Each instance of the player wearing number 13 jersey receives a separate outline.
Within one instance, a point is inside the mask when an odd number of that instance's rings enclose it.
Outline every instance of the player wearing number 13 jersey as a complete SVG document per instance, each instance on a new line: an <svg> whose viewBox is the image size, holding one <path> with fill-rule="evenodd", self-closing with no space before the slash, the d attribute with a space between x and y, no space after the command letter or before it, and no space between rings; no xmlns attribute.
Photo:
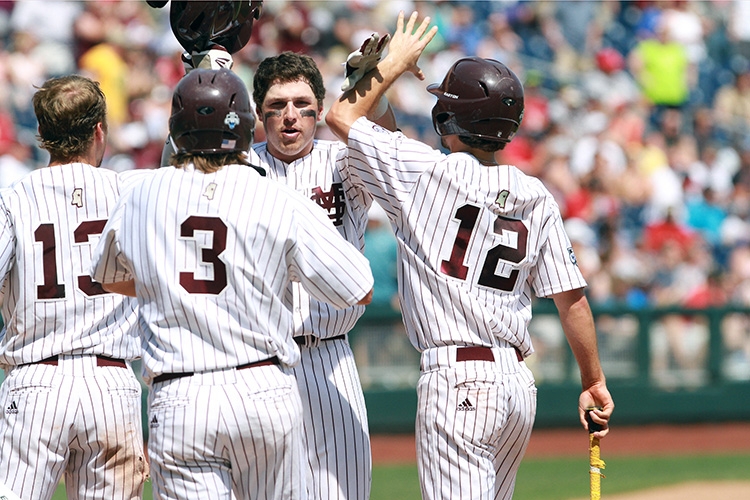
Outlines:
<svg viewBox="0 0 750 500"><path fill-rule="evenodd" d="M433 109L433 124L450 154L446 155L399 133L390 132L363 118L387 89L405 70L424 77L415 63L436 30L427 31L428 19L415 28L416 12L405 27L401 13L388 53L373 72L334 104L325 119L338 137L347 142L349 155L342 167L345 186L365 198L372 195L387 211L398 240L400 290L404 320L411 343L422 353L416 429L419 474L423 499L511 499L517 470L530 436L536 409L536 393L533 376L522 360L534 352L527 327L531 316L532 294L553 298L582 373L581 407L602 406L596 417L605 426L613 407L598 357L593 320L583 292L585 282L577 266L554 199L539 180L525 175L515 167L496 163L496 152L512 139L523 116L523 89L515 73L498 61L475 58L460 59L451 67L441 84L427 87L439 99Z"/></svg>
<svg viewBox="0 0 750 500"><path fill-rule="evenodd" d="M103 498L128 499L139 498L148 473L143 447L141 416L141 386L129 365L131 360L140 356L140 342L133 326L136 322L136 301L105 291L88 276L92 252L119 194L117 173L99 168L106 146L107 131L105 98L97 83L77 75L47 80L33 97L42 147L50 153L50 166L36 170L0 194L0 276L3 280L2 311L5 326L0 335L0 362L7 375L0 390L0 480L23 499L50 499L64 473L68 498L85 499Z"/></svg>
<svg viewBox="0 0 750 500"><path fill-rule="evenodd" d="M121 200L105 228L96 253L93 275L106 286L134 279L132 292L138 296L145 343L143 358L149 388L149 455L156 498L267 499L307 499L300 396L291 368L301 359L298 345L293 339L293 316L283 297L290 282L300 282L310 295L341 309L369 302L373 280L366 258L337 232L324 213L313 202L277 182L264 178L244 158L251 144L254 122L248 91L241 79L229 70L194 69L183 78L174 91L169 129L178 152L171 158L172 166L162 167L135 185Z"/></svg>

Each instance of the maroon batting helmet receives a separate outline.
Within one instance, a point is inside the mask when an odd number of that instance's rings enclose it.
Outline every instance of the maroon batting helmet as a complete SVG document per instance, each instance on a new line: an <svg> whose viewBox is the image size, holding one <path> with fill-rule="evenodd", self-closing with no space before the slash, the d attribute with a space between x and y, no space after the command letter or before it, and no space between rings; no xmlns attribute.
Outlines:
<svg viewBox="0 0 750 500"><path fill-rule="evenodd" d="M515 74L503 64L495 60L476 57L467 57L459 60L450 68L441 84L431 84L426 88L439 99L432 110L433 124L436 131L440 136L451 135L471 136L495 142L508 143L514 136L522 120L524 111L524 93L522 84Z"/></svg>
<svg viewBox="0 0 750 500"><path fill-rule="evenodd" d="M259 19L262 9L262 0L242 1L177 1L173 0L170 9L170 23L174 34L181 45L188 53L201 52L209 49L214 45L220 45L228 52L232 54L242 49L249 40L252 33L254 21Z"/></svg>
<svg viewBox="0 0 750 500"><path fill-rule="evenodd" d="M182 78L176 87L173 95L171 116L169 122L169 132L178 153L227 153L249 150L252 143L255 121L248 90L244 82L235 74L227 69L195 69Z"/></svg>

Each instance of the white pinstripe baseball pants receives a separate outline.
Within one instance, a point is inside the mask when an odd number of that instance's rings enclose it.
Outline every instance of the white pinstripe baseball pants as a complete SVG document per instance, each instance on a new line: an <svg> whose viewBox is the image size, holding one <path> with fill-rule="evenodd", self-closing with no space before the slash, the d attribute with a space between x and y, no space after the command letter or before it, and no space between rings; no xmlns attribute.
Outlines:
<svg viewBox="0 0 750 500"><path fill-rule="evenodd" d="M424 500L511 500L514 488L516 473L530 438L536 411L536 389L532 373L523 362L518 361L515 350L511 348L491 348L495 361L456 361L456 345L426 350L421 356L421 373L417 388L418 402L416 429L416 445L422 496Z"/></svg>
<svg viewBox="0 0 750 500"><path fill-rule="evenodd" d="M193 375L153 384L149 396L149 451L154 496L156 500L210 499L215 500L305 500L305 469L302 432L302 413L299 392L291 370L277 365L266 365L239 370L231 369L197 373Z"/></svg>
<svg viewBox="0 0 750 500"><path fill-rule="evenodd" d="M92 499L134 500L141 498L144 483L148 476L148 466L144 455L141 410L141 386L131 369L112 366L97 366L96 356L60 356L56 366L44 364L29 364L11 369L0 389L0 400L3 412L0 421L0 480L24 499L50 499L63 475L68 499Z"/></svg>
<svg viewBox="0 0 750 500"><path fill-rule="evenodd" d="M308 495L311 500L363 500L369 498L371 486L371 452L369 432L364 396L351 347L346 339L333 339L321 341L312 337L306 337L306 343L300 345L301 361L294 369L303 403L304 425L304 434L307 445L308 481Z"/></svg>

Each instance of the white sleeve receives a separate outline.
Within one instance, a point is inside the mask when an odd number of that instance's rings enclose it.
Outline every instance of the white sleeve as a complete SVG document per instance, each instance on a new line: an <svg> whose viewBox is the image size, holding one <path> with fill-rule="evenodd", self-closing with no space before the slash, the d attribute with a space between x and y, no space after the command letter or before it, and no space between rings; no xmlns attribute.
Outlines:
<svg viewBox="0 0 750 500"><path fill-rule="evenodd" d="M301 197L296 204L294 215L295 223L295 237L294 248L290 256L290 275L292 280L300 282L305 290L318 300L326 302L341 310L354 305L367 295L373 286L374 281L368 261L356 247L344 239L331 223L324 211L308 200Z"/></svg>
<svg viewBox="0 0 750 500"><path fill-rule="evenodd" d="M413 190L422 174L443 159L445 155L423 143L408 138L400 132L392 132L362 117L353 124L349 134L347 155L341 169L345 186L360 186L372 194L374 198L393 219L400 210L400 204L409 198L409 194Z"/></svg>
<svg viewBox="0 0 750 500"><path fill-rule="evenodd" d="M15 234L11 217L7 210L4 200L0 196L0 281L2 281L13 265L15 253Z"/></svg>
<svg viewBox="0 0 750 500"><path fill-rule="evenodd" d="M121 198L110 215L92 256L92 268L90 272L92 279L100 283L113 283L127 281L133 278L124 258L119 249L118 235L126 205L123 198Z"/></svg>
<svg viewBox="0 0 750 500"><path fill-rule="evenodd" d="M554 213L546 220L549 227L544 229L548 235L540 251L537 265L532 273L532 285L537 296L546 297L558 293L585 287L587 284L580 270L570 241L565 231L562 218L555 206Z"/></svg>

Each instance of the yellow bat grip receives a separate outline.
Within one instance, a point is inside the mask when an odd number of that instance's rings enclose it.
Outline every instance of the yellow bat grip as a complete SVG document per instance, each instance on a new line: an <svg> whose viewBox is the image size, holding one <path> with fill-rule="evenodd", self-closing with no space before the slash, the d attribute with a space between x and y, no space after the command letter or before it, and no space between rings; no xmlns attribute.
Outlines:
<svg viewBox="0 0 750 500"><path fill-rule="evenodd" d="M600 457L600 450L599 439L590 434L589 453L590 477L590 500L600 500L601 496L601 478L605 476L600 471L605 468L605 462Z"/></svg>

